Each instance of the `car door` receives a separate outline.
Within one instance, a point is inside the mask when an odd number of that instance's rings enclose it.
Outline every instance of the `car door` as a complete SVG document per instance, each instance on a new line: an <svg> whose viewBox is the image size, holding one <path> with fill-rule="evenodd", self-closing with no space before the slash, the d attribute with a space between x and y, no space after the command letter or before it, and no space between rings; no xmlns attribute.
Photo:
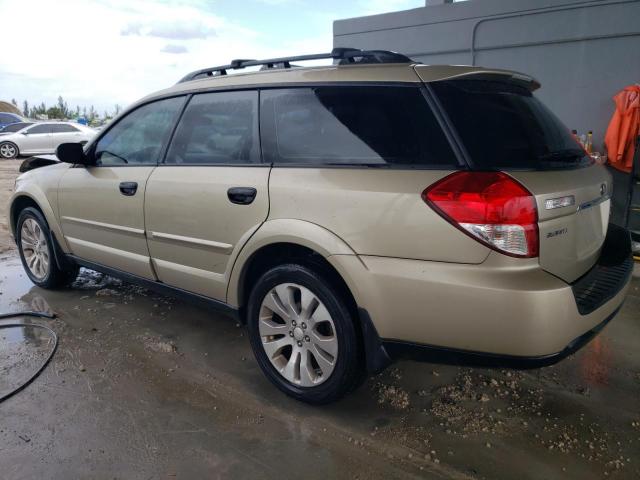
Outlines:
<svg viewBox="0 0 640 480"><path fill-rule="evenodd" d="M22 132L24 136L20 143L20 153L46 153L50 151L52 142L51 123L37 123L30 128Z"/></svg>
<svg viewBox="0 0 640 480"><path fill-rule="evenodd" d="M146 182L163 153L186 97L174 97L148 103L130 112L109 129L87 152L92 166L74 166L65 173L59 186L59 207L62 230L72 254L83 259L149 279L156 279L150 263L145 234L144 212L143 208Z"/></svg>
<svg viewBox="0 0 640 480"><path fill-rule="evenodd" d="M196 94L191 98L178 125L165 159L149 178L145 201L145 212L149 249L155 271L162 282L186 290L224 301L226 297L226 289L234 258L241 247L266 218L268 211L268 186L269 166L261 164L258 127L258 91L236 91Z"/></svg>

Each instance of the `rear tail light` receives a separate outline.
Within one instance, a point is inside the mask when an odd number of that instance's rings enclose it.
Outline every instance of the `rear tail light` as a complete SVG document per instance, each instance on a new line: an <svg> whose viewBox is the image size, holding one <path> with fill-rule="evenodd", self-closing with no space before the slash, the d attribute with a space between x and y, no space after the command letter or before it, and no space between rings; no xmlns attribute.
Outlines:
<svg viewBox="0 0 640 480"><path fill-rule="evenodd" d="M538 256L539 248L539 239L536 202L532 194L513 178L502 172L472 172L461 171L452 174L440 180L423 191L422 196L423 200L448 221L471 237L502 253L512 256L529 258Z"/></svg>

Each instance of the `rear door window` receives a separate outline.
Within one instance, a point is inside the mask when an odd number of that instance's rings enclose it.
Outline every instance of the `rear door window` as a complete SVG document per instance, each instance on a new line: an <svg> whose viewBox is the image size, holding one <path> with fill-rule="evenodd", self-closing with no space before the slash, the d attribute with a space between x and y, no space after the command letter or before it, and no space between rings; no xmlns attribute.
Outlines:
<svg viewBox="0 0 640 480"><path fill-rule="evenodd" d="M412 166L426 168L457 168L457 160L446 138L420 89L416 87L363 86L327 86L323 87L265 90L261 92L262 105L261 109L263 150L266 161L278 164L355 165L387 166L392 165Z"/></svg>
<svg viewBox="0 0 640 480"><path fill-rule="evenodd" d="M166 164L200 165L213 164L251 164L260 162L258 126L258 91L237 91L235 92L218 92L194 95L187 106L178 126L165 160Z"/></svg>
<svg viewBox="0 0 640 480"><path fill-rule="evenodd" d="M553 113L527 89L518 85L505 82L481 80L455 80L430 83L451 120L472 160L474 167L478 169L509 169L538 170L576 168L589 165L593 162L573 137L571 133Z"/></svg>

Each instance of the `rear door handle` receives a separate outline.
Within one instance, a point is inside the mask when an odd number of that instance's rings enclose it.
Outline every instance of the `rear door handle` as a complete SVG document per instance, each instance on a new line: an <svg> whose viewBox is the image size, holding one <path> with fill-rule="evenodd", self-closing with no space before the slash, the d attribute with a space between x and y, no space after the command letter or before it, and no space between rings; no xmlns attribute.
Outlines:
<svg viewBox="0 0 640 480"><path fill-rule="evenodd" d="M254 188L250 187L234 187L227 190L227 194L230 201L235 204L246 205L251 204L254 200L258 191Z"/></svg>
<svg viewBox="0 0 640 480"><path fill-rule="evenodd" d="M121 182L119 185L120 192L124 195L127 196L134 196L137 191L138 186L137 182Z"/></svg>

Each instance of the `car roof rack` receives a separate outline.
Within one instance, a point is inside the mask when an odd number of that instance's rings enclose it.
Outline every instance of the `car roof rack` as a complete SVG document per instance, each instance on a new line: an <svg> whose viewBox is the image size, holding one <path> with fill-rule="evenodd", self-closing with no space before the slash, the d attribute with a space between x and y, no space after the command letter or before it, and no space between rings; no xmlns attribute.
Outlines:
<svg viewBox="0 0 640 480"><path fill-rule="evenodd" d="M249 59L233 59L230 64L197 70L186 75L178 83L186 82L200 78L223 76L227 74L227 70L238 70L252 66L262 66L261 70L280 69L286 69L298 67L291 62L325 59L333 59L338 65L361 64L402 63L416 63L415 61L404 55L395 52L383 50L363 50L352 48L334 48L331 52L261 60Z"/></svg>

